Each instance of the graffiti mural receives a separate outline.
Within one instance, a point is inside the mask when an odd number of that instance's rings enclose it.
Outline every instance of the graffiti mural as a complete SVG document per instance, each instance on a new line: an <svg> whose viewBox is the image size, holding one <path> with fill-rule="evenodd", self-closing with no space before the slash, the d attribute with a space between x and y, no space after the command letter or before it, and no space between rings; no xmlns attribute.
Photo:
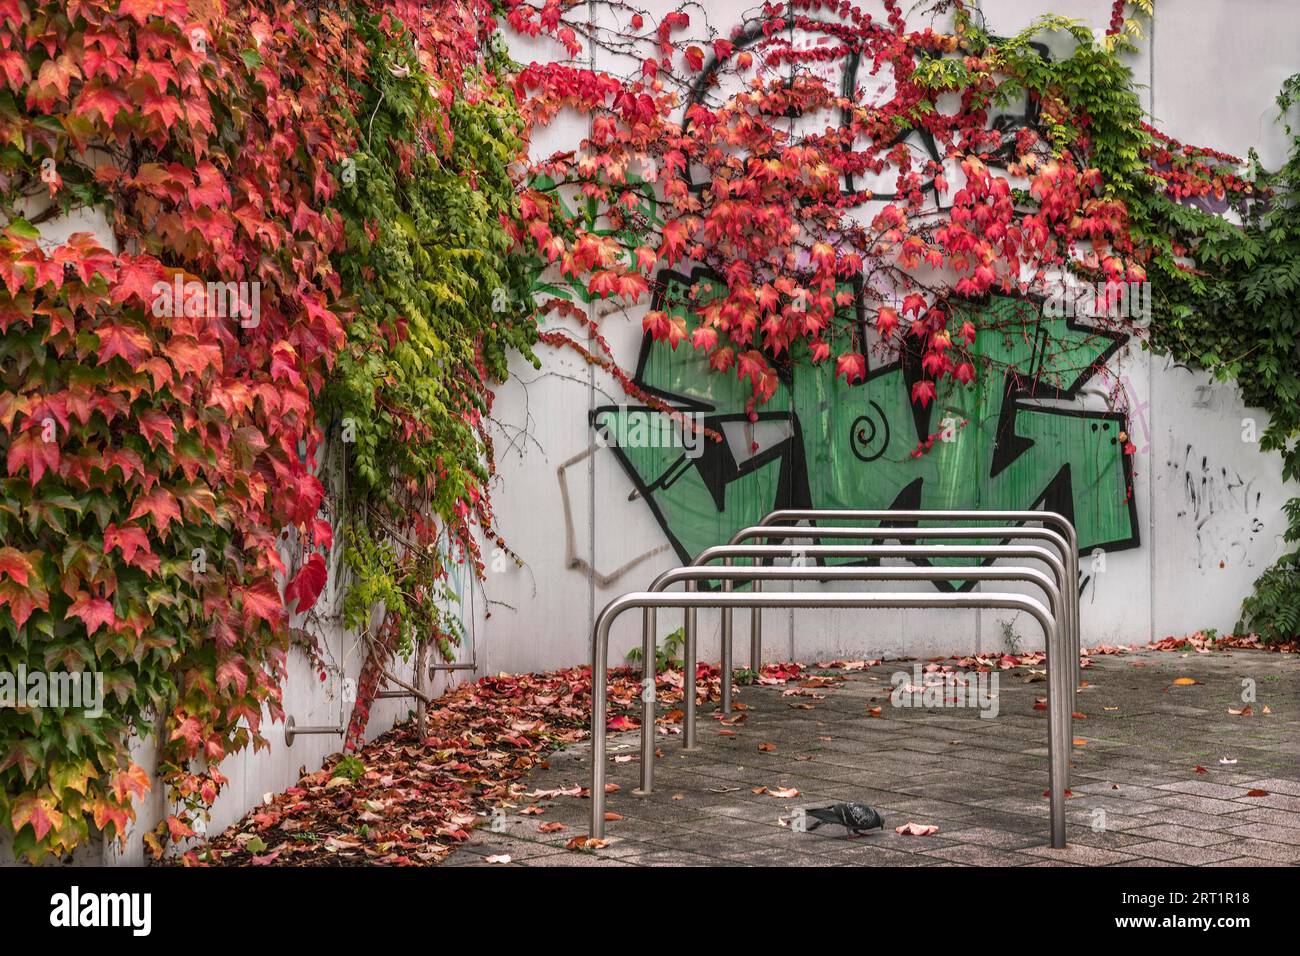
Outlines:
<svg viewBox="0 0 1300 956"><path fill-rule="evenodd" d="M797 350L781 367L778 389L751 421L746 407L752 391L747 382L709 372L705 356L686 345L674 350L666 342L644 337L634 379L641 388L696 418L724 440L702 442L702 454L687 454L680 443L651 448L622 438L654 428L676 427L663 412L644 406L605 406L591 413L602 444L612 448L683 562L778 508L938 509L953 508L1017 509L1043 507L1061 512L1076 523L1081 551L1133 549L1139 542L1130 458L1124 451L1125 415L1071 407L1069 401L1123 343L1125 336L1045 316L1041 304L1023 298L993 297L983 304L969 303L978 332L972 351L1006 374L982 376L975 387L946 382L925 410L910 401L912 382L920 377L919 356L902 354L869 370L865 379L849 385ZM677 313L693 328L695 309L726 290L721 278L699 269L690 276L668 271L659 276L656 308Z"/></svg>

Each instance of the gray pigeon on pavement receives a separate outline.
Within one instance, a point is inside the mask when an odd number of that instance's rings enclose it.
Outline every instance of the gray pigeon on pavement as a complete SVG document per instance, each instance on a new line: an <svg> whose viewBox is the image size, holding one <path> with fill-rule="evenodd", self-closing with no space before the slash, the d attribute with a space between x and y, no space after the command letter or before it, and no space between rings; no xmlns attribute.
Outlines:
<svg viewBox="0 0 1300 956"><path fill-rule="evenodd" d="M817 822L808 826L807 830L814 830L824 823L832 823L842 825L855 834L872 829L884 827L884 821L878 811L868 805L861 803L837 803L830 806L804 810L807 816L814 818Z"/></svg>

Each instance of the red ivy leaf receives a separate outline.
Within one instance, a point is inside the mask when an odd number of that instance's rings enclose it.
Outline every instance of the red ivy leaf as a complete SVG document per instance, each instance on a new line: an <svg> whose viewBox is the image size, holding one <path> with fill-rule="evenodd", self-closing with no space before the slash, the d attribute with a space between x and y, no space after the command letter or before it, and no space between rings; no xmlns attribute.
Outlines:
<svg viewBox="0 0 1300 956"><path fill-rule="evenodd" d="M110 323L104 324L95 330L100 342L99 356L97 365L103 365L116 356L121 356L135 371L139 368L143 360L152 350L151 340L144 332L130 325Z"/></svg>
<svg viewBox="0 0 1300 956"><path fill-rule="evenodd" d="M295 613L302 613L315 604L324 588L327 578L327 569L323 556L319 553L313 553L285 589L285 603L291 606L296 602Z"/></svg>
<svg viewBox="0 0 1300 956"><path fill-rule="evenodd" d="M259 619L275 625L280 619L283 607L279 593L274 583L268 579L262 579L252 585L238 589L243 599L242 608L244 627L251 630L255 625L254 620Z"/></svg>
<svg viewBox="0 0 1300 956"><path fill-rule="evenodd" d="M138 496L128 519L133 520L146 514L150 516L155 527L165 541L170 521L180 521L180 509L176 498L168 491L160 487L156 487L149 494Z"/></svg>
<svg viewBox="0 0 1300 956"><path fill-rule="evenodd" d="M0 580L0 606L7 604L17 626L21 628L30 617L34 610L38 608L44 611L49 611L49 603L48 592L37 578L30 582L30 587L20 585L13 580Z"/></svg>
<svg viewBox="0 0 1300 956"><path fill-rule="evenodd" d="M5 574L19 585L26 587L30 575L34 570L29 560L23 553L12 547L0 548L0 574Z"/></svg>
<svg viewBox="0 0 1300 956"><path fill-rule="evenodd" d="M29 429L13 440L10 446L7 458L7 470L10 477L16 476L26 467L33 488L47 471L56 472L60 462L60 451L57 442L43 440L38 429Z"/></svg>
<svg viewBox="0 0 1300 956"><path fill-rule="evenodd" d="M85 625L88 635L93 635L100 626L106 625L111 629L115 619L113 608L109 601L99 598L92 598L84 592L78 592L77 597L65 615L65 619L76 617L81 619Z"/></svg>
<svg viewBox="0 0 1300 956"><path fill-rule="evenodd" d="M38 841L43 839L51 829L58 829L62 824L62 815L55 807L54 802L46 798L38 798L33 795L25 795L18 798L14 803L10 821L15 833L23 827L28 825L32 827Z"/></svg>
<svg viewBox="0 0 1300 956"><path fill-rule="evenodd" d="M129 564L137 552L151 553L148 537L143 528L132 525L119 527L114 523L110 523L106 528L104 534L104 553L108 554L115 548L120 548L125 559Z"/></svg>

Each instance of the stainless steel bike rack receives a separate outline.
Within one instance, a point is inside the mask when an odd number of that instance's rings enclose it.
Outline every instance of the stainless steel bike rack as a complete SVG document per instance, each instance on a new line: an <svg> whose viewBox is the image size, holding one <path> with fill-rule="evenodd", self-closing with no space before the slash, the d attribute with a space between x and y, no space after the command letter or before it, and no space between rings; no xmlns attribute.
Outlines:
<svg viewBox="0 0 1300 956"><path fill-rule="evenodd" d="M815 558L976 558L993 560L1000 558L1028 558L1040 561L1051 568L1063 600L1069 586L1065 565L1054 550L1034 545L723 545L704 549L688 567L702 567L718 557L729 563L736 558L810 557ZM722 619L722 657L729 662L732 658L731 615L724 612ZM695 618L687 613L684 630L684 651L693 657L696 647ZM733 682L724 675L722 682L722 708L724 713L730 713ZM946 566L947 577L961 577L959 565L954 575L951 566ZM732 581L723 581L723 591L731 590Z"/></svg>
<svg viewBox="0 0 1300 956"><path fill-rule="evenodd" d="M1079 602L1079 552L1077 532L1071 521L1058 512L1034 510L979 510L975 509L937 510L779 509L769 513L759 521L759 526L767 526L789 521L895 521L899 520L968 521L1038 522L1062 533L1067 545L1062 557L1066 565L1069 583L1068 612L1074 640L1071 658L1073 687L1076 691L1080 679L1081 629ZM752 619L751 648L756 644L761 654L761 615L754 615Z"/></svg>
<svg viewBox="0 0 1300 956"><path fill-rule="evenodd" d="M1049 529L1014 526L999 526L983 528L957 527L922 528L910 527L785 527L760 525L743 529L734 535L730 544L738 545L747 540L761 538L780 540L837 538L843 539L864 538L908 540L942 538L962 540L994 539L1001 540L1032 540L1045 541L1055 546L1059 554L1064 554L1069 548L1064 537ZM731 619L728 608L723 610L722 621L723 653L722 683L724 708L729 703L732 672ZM761 642L761 622L758 629L751 634L751 668L761 670ZM1071 683L1077 687L1077 663L1071 667ZM691 638L691 620L688 614L686 630L687 641ZM760 608L752 611L751 621L760 618ZM703 556L703 551L690 565L697 566ZM1069 582L1062 582L1063 592ZM1071 707L1075 695L1071 691Z"/></svg>
<svg viewBox="0 0 1300 956"><path fill-rule="evenodd" d="M703 608L795 608L998 609L1019 610L1031 614L1042 626L1048 651L1050 844L1054 848L1065 848L1064 794L1072 732L1067 669L1060 666L1062 647L1055 617L1040 602L1024 595L1001 593L902 594L898 593L833 593L738 594L734 592L670 594L662 592L637 592L618 597L602 610L593 626L592 655L592 704L591 719L592 757L590 838L602 839L604 835L608 661L609 632L617 616L630 609L680 608L690 612Z"/></svg>
<svg viewBox="0 0 1300 956"><path fill-rule="evenodd" d="M944 567L867 567L857 566L821 567L713 567L689 566L669 570L658 576L647 591L657 594L680 580L691 591L700 580L721 580L727 583L761 580L848 581L932 581L956 578L984 581L1026 581L1039 585L1047 599L1049 611L1056 620L1061 620L1062 598L1058 581L1034 568L1007 566L983 566L960 569L956 574ZM687 750L696 747L695 695L696 648L692 640L684 649L683 678L684 717L683 744ZM641 732L641 794L649 794L653 788L655 697L643 693L643 714ZM642 651L644 688L654 688L656 640L654 608L643 610ZM823 546L832 553L818 556L857 557L913 556L916 551L935 552L935 548L863 546L853 547ZM739 547L735 549L719 548L723 551L745 550L752 557L785 557L797 550L788 546ZM1055 557L1044 548L1006 546L1005 550L1052 562Z"/></svg>

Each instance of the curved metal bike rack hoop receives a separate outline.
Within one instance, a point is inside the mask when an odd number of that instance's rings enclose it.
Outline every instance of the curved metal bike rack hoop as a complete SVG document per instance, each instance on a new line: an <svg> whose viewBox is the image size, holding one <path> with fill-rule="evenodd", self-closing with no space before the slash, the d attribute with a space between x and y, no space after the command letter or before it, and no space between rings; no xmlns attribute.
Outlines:
<svg viewBox="0 0 1300 956"><path fill-rule="evenodd" d="M982 539L1043 541L1052 544L1063 557L1069 549L1066 539L1051 529L1018 526L917 528L913 527L789 527L759 525L742 529L734 535L729 545L738 545L748 540L761 538L786 541L797 539L855 539L910 540L933 539L976 540ZM724 609L722 617L724 664L722 677L724 704L730 701L731 664L731 617L728 609ZM757 625L751 633L751 668L761 670L761 609L753 609L750 620ZM1077 687L1077 661L1071 668L1071 683ZM1073 630L1071 617L1068 613L1064 622L1067 632ZM1076 587L1063 580L1062 590ZM705 551L690 564L697 567Z"/></svg>
<svg viewBox="0 0 1300 956"><path fill-rule="evenodd" d="M1049 611L1056 620L1061 621L1062 597L1057 580L1034 568L1007 566L968 567L954 572L944 567L828 567L719 567L690 566L672 569L659 575L647 590L654 594L678 582L684 582L689 592L700 580L721 580L727 583L772 580L810 581L935 581L956 578L981 581L1024 581L1036 584L1047 598ZM697 649L692 638L685 645L683 666L684 748L694 749L696 745L695 663ZM643 715L641 731L641 794L649 794L653 787L655 697L652 692L643 696ZM655 609L647 607L643 612L642 639L643 687L654 688L656 652ZM860 546L843 548L830 547L840 556L895 556L933 549ZM1005 550L1052 562L1053 554L1044 548L1007 546ZM765 556L781 556L778 552L795 550L786 546L755 546ZM1061 647L1069 647L1062 632Z"/></svg>
<svg viewBox="0 0 1300 956"><path fill-rule="evenodd" d="M609 628L621 613L633 608L680 608L692 611L701 608L748 608L981 609L1004 609L1025 611L1033 616L1043 628L1048 654L1048 725L1050 821L1050 841L1052 848L1065 848L1064 794L1072 729L1072 716L1068 704L1067 676L1060 664L1058 623L1040 602L1024 595L1005 593L974 594L970 593L921 594L883 593L791 593L775 594L634 592L615 599L600 612L593 627L591 724L592 756L590 838L601 839L604 833Z"/></svg>
<svg viewBox="0 0 1300 956"><path fill-rule="evenodd" d="M993 510L983 511L974 509L938 510L785 509L771 511L759 521L759 526L777 525L783 522L814 521L969 521L1036 522L1061 532L1067 545L1062 557L1066 565L1069 584L1069 623L1075 640L1072 656L1072 686L1077 689L1080 677L1081 629L1079 598L1079 551L1077 531L1071 521L1058 512L1034 510ZM757 644L761 654L761 614L752 617L751 645Z"/></svg>
<svg viewBox="0 0 1300 956"><path fill-rule="evenodd" d="M912 559L977 558L991 560L1002 558L1029 558L1043 562L1051 568L1062 596L1062 609L1068 608L1070 598L1065 594L1070 588L1066 566L1055 550L1036 545L944 545L727 545L710 547L701 552L689 567L699 567L719 558L729 563L736 558L752 558L757 559L800 556L811 558L907 558ZM731 663L733 658L731 616L728 610L724 610L721 623L723 671L722 678L722 706L724 714L730 712L732 692ZM689 654L695 650L696 640L694 615L687 611L685 618L685 649ZM939 575L940 579L963 577L960 571L970 565L943 566L946 575ZM1063 639L1075 644L1075 636L1070 633L1070 615L1062 614ZM1073 709L1077 680L1071 680L1071 705ZM731 589L731 581L723 581L723 591Z"/></svg>

